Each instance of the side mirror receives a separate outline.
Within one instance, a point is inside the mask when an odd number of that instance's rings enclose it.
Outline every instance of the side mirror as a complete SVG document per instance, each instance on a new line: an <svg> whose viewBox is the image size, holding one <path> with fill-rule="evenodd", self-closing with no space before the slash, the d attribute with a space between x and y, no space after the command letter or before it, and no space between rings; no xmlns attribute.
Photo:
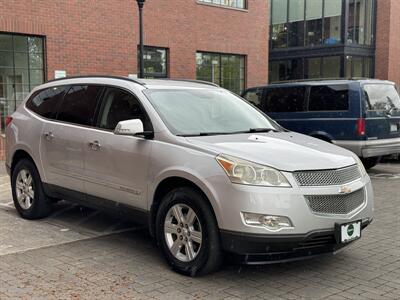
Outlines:
<svg viewBox="0 0 400 300"><path fill-rule="evenodd" d="M131 119L133 120L120 121L117 125L114 131L115 136L116 135L133 136L142 136L146 138L152 138L154 135L154 133L149 131L144 131L144 129L143 122L139 119Z"/></svg>

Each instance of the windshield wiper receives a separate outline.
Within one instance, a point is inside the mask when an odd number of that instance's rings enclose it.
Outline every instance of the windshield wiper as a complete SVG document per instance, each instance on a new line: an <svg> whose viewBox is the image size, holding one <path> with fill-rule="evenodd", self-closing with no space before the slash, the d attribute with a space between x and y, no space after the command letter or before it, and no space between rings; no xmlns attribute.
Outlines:
<svg viewBox="0 0 400 300"><path fill-rule="evenodd" d="M234 134L238 132L199 132L201 133L187 134L180 134L176 136L187 137L206 136L221 135L225 135Z"/></svg>
<svg viewBox="0 0 400 300"><path fill-rule="evenodd" d="M271 128L252 128L246 131L225 132L203 132L192 134L181 134L177 136L186 137L207 136L224 135L242 134L247 133L255 133L274 132L279 132L278 130Z"/></svg>
<svg viewBox="0 0 400 300"><path fill-rule="evenodd" d="M279 131L273 128L250 128L249 131L246 132L251 133L256 133L273 132L279 132Z"/></svg>

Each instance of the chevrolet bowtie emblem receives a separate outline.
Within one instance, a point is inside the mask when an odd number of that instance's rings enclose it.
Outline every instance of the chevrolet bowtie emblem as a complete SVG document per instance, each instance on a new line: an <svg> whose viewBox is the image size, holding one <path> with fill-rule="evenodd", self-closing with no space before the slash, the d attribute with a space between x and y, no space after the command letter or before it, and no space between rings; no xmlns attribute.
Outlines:
<svg viewBox="0 0 400 300"><path fill-rule="evenodd" d="M352 192L352 189L348 186L342 186L339 191L341 194L348 194Z"/></svg>

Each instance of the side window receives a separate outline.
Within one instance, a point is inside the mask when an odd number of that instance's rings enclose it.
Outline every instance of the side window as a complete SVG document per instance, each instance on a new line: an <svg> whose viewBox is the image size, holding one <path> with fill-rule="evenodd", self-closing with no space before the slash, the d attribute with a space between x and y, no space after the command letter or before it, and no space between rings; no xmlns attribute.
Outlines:
<svg viewBox="0 0 400 300"><path fill-rule="evenodd" d="M309 102L309 111L347 111L349 108L348 85L330 85L328 86L315 86L311 87L310 91Z"/></svg>
<svg viewBox="0 0 400 300"><path fill-rule="evenodd" d="M267 90L266 111L269 112L303 112L305 109L305 101L306 87L288 87L286 88L272 88Z"/></svg>
<svg viewBox="0 0 400 300"><path fill-rule="evenodd" d="M59 104L62 100L67 88L65 85L60 87L54 87L46 89L40 92L32 98L27 101L26 107L30 110L43 117L51 119L55 117L57 108Z"/></svg>
<svg viewBox="0 0 400 300"><path fill-rule="evenodd" d="M262 108L262 98L263 90L262 88L258 88L256 89L252 89L247 91L243 97L245 99L254 105L259 108Z"/></svg>
<svg viewBox="0 0 400 300"><path fill-rule="evenodd" d="M93 124L93 120L94 118L97 101L97 99L102 88L101 86L89 85L78 85L74 86L71 86L64 98L57 115L57 120L88 126Z"/></svg>
<svg viewBox="0 0 400 300"><path fill-rule="evenodd" d="M114 130L118 123L118 122L127 120L136 119L141 119L143 123L145 131L151 130L151 125L149 120L147 116L144 112L139 102L134 95L126 91L116 88L107 88L103 98L101 112L99 116L98 123L98 127L110 130Z"/></svg>

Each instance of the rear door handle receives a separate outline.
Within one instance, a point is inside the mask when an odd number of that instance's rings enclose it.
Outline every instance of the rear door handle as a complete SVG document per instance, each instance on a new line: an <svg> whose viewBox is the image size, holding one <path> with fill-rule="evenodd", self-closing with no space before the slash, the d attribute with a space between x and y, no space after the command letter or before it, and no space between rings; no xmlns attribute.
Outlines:
<svg viewBox="0 0 400 300"><path fill-rule="evenodd" d="M89 142L89 144L88 144L90 148L94 151L99 151L101 149L101 145L100 145L99 141L92 141L94 142Z"/></svg>
<svg viewBox="0 0 400 300"><path fill-rule="evenodd" d="M54 139L54 134L50 131L46 132L45 131L44 136L47 141L50 141Z"/></svg>

